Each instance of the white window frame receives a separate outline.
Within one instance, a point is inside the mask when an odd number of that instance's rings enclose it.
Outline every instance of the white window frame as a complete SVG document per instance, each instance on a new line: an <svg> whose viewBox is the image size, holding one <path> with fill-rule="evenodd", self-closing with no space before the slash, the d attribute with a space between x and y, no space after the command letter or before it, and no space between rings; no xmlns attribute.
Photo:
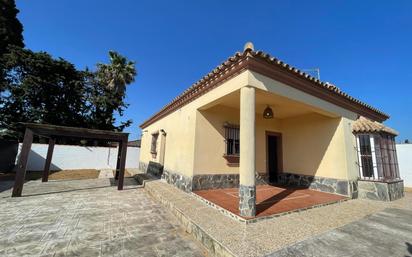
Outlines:
<svg viewBox="0 0 412 257"><path fill-rule="evenodd" d="M375 139L373 134L358 134L356 135L357 147L358 161L359 171L359 175L361 179L370 180L377 180L381 179L378 175L377 162L376 158L375 145ZM365 135L369 136L370 143L371 149L372 161L373 173L374 177L364 177L363 175L363 171L360 146L360 141L359 136L362 136L360 135Z"/></svg>

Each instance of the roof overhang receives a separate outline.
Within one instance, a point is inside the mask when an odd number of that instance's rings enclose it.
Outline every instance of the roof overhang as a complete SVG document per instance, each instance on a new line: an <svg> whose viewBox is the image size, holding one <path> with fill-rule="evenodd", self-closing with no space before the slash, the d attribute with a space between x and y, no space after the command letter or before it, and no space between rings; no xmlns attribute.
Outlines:
<svg viewBox="0 0 412 257"><path fill-rule="evenodd" d="M321 81L261 51L254 51L250 49L246 49L243 53L238 52L201 79L164 107L157 113L140 125L142 129L146 127L172 112L187 104L239 74L246 70L249 70L263 75L314 96L329 102L375 121L382 122L390 117L388 115L365 103L348 95L335 86Z"/></svg>

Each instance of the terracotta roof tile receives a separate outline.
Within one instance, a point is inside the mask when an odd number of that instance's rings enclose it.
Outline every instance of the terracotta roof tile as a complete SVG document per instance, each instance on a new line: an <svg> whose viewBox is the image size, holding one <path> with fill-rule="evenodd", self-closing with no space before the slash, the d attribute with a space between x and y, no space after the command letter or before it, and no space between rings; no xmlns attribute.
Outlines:
<svg viewBox="0 0 412 257"><path fill-rule="evenodd" d="M382 117L382 121L390 117L383 112L349 95L330 83L323 82L304 72L268 54L261 51L255 51L251 49L246 49L245 51L236 53L198 81L178 96L171 102L165 106L157 113L140 125L143 128L149 125L156 120L164 116L182 106L201 95L201 93L206 92L213 88L211 85L214 81L219 79L227 73L234 69L244 61L245 61L249 58L256 58L272 65L280 67L295 75L312 82L314 87L319 87L329 92L376 113Z"/></svg>
<svg viewBox="0 0 412 257"><path fill-rule="evenodd" d="M386 126L383 124L376 121L373 121L362 116L356 120L353 124L352 128L354 133L386 133L391 134L397 136L399 133L395 130Z"/></svg>

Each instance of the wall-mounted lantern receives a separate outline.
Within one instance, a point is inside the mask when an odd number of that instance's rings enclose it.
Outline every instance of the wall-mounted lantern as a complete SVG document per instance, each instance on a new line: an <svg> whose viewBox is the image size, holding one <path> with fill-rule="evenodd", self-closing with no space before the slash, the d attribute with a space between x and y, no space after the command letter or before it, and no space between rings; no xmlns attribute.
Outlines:
<svg viewBox="0 0 412 257"><path fill-rule="evenodd" d="M263 118L266 119L272 119L273 117L273 113L272 109L268 106L267 106L264 111L263 114Z"/></svg>

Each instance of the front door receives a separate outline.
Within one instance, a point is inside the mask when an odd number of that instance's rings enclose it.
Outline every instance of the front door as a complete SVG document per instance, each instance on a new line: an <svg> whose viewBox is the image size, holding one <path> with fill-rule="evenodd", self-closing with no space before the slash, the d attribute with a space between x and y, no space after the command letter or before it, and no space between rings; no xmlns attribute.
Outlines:
<svg viewBox="0 0 412 257"><path fill-rule="evenodd" d="M280 155L279 153L281 141L280 139L280 135L268 134L267 137L267 154L268 168L269 182L274 183L278 182L278 177L280 165L279 165L281 160L279 160Z"/></svg>

